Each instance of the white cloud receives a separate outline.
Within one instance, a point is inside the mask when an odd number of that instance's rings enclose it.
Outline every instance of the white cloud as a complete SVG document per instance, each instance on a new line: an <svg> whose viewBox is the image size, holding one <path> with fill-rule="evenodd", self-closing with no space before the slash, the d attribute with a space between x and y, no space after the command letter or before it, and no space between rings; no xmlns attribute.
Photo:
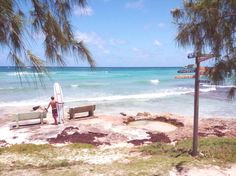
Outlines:
<svg viewBox="0 0 236 176"><path fill-rule="evenodd" d="M142 9L144 6L144 1L142 0L137 0L135 1L129 2L125 4L125 8L140 9Z"/></svg>
<svg viewBox="0 0 236 176"><path fill-rule="evenodd" d="M156 39L155 41L154 39L154 45L159 46L163 45L161 43L161 42Z"/></svg>
<svg viewBox="0 0 236 176"><path fill-rule="evenodd" d="M109 41L111 45L117 46L118 45L123 45L127 43L127 41L126 40L118 39L110 39Z"/></svg>
<svg viewBox="0 0 236 176"><path fill-rule="evenodd" d="M108 54L111 52L105 47L106 43L104 39L100 36L97 33L93 32L84 33L77 31L75 35L77 40L81 41L82 39L85 43L93 45L103 52L103 53Z"/></svg>
<svg viewBox="0 0 236 176"><path fill-rule="evenodd" d="M95 13L94 12L92 8L87 6L87 7L82 8L78 6L77 5L74 9L74 14L80 16L91 16Z"/></svg>
<svg viewBox="0 0 236 176"><path fill-rule="evenodd" d="M133 49L132 47L132 51L134 52L136 58L149 58L150 57L150 53L147 51L141 48L138 48L134 47Z"/></svg>

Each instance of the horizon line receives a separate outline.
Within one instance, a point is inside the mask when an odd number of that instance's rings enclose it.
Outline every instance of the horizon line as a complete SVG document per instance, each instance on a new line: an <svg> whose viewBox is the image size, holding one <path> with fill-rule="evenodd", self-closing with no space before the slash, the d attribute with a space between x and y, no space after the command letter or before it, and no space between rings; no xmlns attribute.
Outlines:
<svg viewBox="0 0 236 176"><path fill-rule="evenodd" d="M44 66L47 68L89 68L93 69L98 68L164 68L162 67L166 68L170 68L173 67L171 68L180 67L185 67L183 66L99 66L95 67L85 66ZM1 67L6 67L17 68L16 66L0 66ZM32 68L32 66L26 66L23 68Z"/></svg>

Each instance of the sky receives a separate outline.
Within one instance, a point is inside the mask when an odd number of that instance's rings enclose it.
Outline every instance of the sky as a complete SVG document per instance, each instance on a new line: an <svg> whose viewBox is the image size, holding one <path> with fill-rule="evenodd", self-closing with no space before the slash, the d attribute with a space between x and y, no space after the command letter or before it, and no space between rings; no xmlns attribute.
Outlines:
<svg viewBox="0 0 236 176"><path fill-rule="evenodd" d="M177 34L177 27L174 23L170 12L172 8L182 7L182 0L88 0L88 6L84 9L75 6L72 13L71 21L74 33L78 40L83 40L84 42L91 52L97 67L153 67L184 66L192 63L195 61L187 59L187 53L192 52L190 48L183 48L178 46L175 37ZM31 47L34 53L41 58L45 58L43 50L43 34L35 34L36 42L31 42ZM76 61L72 56L66 56L66 66L89 66L85 61ZM6 59L0 60L0 65L10 65L10 62ZM0 53L0 57L5 58L4 48Z"/></svg>

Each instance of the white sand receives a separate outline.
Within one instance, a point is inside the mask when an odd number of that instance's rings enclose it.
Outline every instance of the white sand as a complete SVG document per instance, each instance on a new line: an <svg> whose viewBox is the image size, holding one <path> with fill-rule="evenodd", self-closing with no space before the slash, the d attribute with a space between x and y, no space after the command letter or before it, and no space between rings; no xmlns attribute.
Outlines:
<svg viewBox="0 0 236 176"><path fill-rule="evenodd" d="M140 121L136 121L129 123L129 126L132 127L139 129L144 129L152 131L162 132L166 133L164 132L170 132L176 130L177 128L176 126L166 123L157 121L143 120L138 120Z"/></svg>

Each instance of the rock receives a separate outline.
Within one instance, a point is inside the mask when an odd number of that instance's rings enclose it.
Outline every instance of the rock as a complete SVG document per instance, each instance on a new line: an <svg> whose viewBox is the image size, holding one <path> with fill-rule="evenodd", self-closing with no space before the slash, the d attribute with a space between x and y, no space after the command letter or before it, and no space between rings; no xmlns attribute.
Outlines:
<svg viewBox="0 0 236 176"><path fill-rule="evenodd" d="M139 112L139 114L138 112L136 116L143 116L143 113Z"/></svg>
<svg viewBox="0 0 236 176"><path fill-rule="evenodd" d="M216 125L212 127L215 129L223 130L226 129L225 124L224 126L222 125Z"/></svg>
<svg viewBox="0 0 236 176"><path fill-rule="evenodd" d="M153 119L156 120L158 120L159 121L168 123L174 125L178 127L183 127L184 125L185 124L177 119L171 118L164 116L157 116Z"/></svg>
<svg viewBox="0 0 236 176"><path fill-rule="evenodd" d="M126 116L128 115L122 112L120 114L124 116Z"/></svg>
<svg viewBox="0 0 236 176"><path fill-rule="evenodd" d="M204 157L205 157L204 153L200 152L199 151L199 156Z"/></svg>
<svg viewBox="0 0 236 176"><path fill-rule="evenodd" d="M129 116L123 120L123 123L128 124L131 122L135 121L135 118L133 116Z"/></svg>
<svg viewBox="0 0 236 176"><path fill-rule="evenodd" d="M150 116L152 115L148 112L144 112L144 114L143 112L144 116Z"/></svg>
<svg viewBox="0 0 236 176"><path fill-rule="evenodd" d="M115 144L125 141L129 140L128 139L126 136L118 133L110 133L106 136L98 138L94 138L96 139L93 141L98 142L99 142L103 144L107 143L111 144Z"/></svg>
<svg viewBox="0 0 236 176"><path fill-rule="evenodd" d="M141 145L145 143L152 142L150 143L159 142L170 143L171 141L170 139L166 134L162 133L155 133L147 132L148 135L149 133L150 138L148 139L137 139L128 141L128 143L131 143L135 145Z"/></svg>
<svg viewBox="0 0 236 176"><path fill-rule="evenodd" d="M138 112L136 116L144 116L147 117L152 115L148 112L142 112L144 113L139 112L139 114Z"/></svg>
<svg viewBox="0 0 236 176"><path fill-rule="evenodd" d="M3 147L7 147L9 144L4 140L0 140L0 148Z"/></svg>

